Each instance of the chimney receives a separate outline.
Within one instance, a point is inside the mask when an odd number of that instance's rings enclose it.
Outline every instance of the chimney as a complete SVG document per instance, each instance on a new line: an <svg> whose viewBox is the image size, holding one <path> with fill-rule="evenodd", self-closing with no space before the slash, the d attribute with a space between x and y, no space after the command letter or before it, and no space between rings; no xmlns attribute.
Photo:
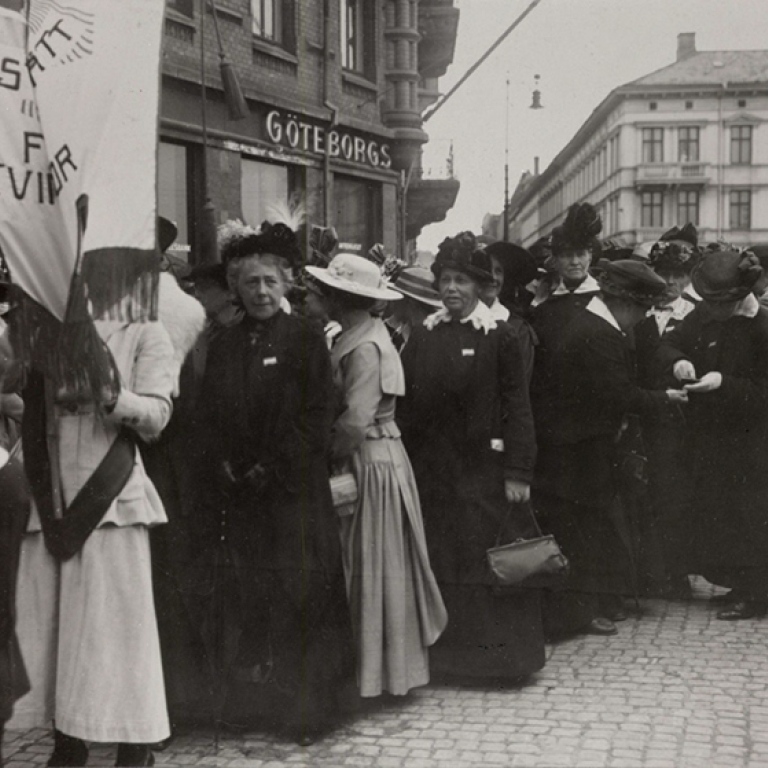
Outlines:
<svg viewBox="0 0 768 768"><path fill-rule="evenodd" d="M535 156L534 159L534 177L538 177L539 175L539 156Z"/></svg>
<svg viewBox="0 0 768 768"><path fill-rule="evenodd" d="M687 59L696 54L695 32L678 33L677 56L677 62Z"/></svg>

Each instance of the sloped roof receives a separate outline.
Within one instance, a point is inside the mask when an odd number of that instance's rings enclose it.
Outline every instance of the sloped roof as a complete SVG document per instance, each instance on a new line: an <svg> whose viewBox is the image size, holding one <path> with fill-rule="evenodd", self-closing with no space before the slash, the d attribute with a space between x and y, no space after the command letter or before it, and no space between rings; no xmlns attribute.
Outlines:
<svg viewBox="0 0 768 768"><path fill-rule="evenodd" d="M749 51L705 51L696 53L680 61L675 62L627 84L627 87L641 86L719 84L726 82L733 84L742 84L768 81L768 50L753 50Z"/></svg>

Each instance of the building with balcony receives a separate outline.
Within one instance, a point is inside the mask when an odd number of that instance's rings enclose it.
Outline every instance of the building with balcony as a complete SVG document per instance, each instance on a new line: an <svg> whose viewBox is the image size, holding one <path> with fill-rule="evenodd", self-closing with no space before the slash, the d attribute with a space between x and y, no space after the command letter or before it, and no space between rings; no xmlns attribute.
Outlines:
<svg viewBox="0 0 768 768"><path fill-rule="evenodd" d="M392 253L427 224L445 217L458 191L424 202L420 181L421 149L428 138L422 127L422 111L438 97L438 80L452 61L459 13L451 0L213 0L225 56L235 69L251 114L242 120L230 120L223 95L219 50L211 0L167 0L163 54L159 168L159 210L179 226L178 248L195 259L205 201L201 112L201 49L207 86L207 162L208 190L219 221L238 217L256 226L266 217L268 204L291 198L305 201L308 223L337 227L343 249L363 253L379 241ZM436 183L451 190L458 183L446 178ZM404 179L412 178L406 198Z"/></svg>
<svg viewBox="0 0 768 768"><path fill-rule="evenodd" d="M630 244L654 240L670 227L693 221L704 241L719 239L743 245L768 240L768 51L697 51L693 32L678 35L677 59L673 64L613 90L597 108L541 175L524 174L509 204L510 238L527 245L554 229L572 202L589 201L603 214L603 237L620 237Z"/></svg>

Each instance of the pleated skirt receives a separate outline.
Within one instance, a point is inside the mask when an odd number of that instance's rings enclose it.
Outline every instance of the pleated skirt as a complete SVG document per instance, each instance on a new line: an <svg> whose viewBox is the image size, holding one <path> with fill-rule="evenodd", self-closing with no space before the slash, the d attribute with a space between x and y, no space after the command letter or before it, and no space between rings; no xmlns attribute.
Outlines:
<svg viewBox="0 0 768 768"><path fill-rule="evenodd" d="M357 650L358 681L361 696L370 697L386 692L400 696L429 681L428 646L434 643L446 625L447 614L429 563L418 495L410 463L399 437L367 439L353 458L353 470L358 482L359 496L354 514L341 518L342 547L349 603Z"/></svg>

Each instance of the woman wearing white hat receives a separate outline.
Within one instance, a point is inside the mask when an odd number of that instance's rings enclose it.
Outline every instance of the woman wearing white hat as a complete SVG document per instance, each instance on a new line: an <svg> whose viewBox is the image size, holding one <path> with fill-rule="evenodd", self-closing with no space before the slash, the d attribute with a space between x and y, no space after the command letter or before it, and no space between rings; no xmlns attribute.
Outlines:
<svg viewBox="0 0 768 768"><path fill-rule="evenodd" d="M402 295L385 287L377 266L361 257L342 253L333 258L327 269L307 267L307 271L322 284L332 317L340 322L343 329L331 353L335 381L343 397L343 409L334 423L331 454L340 466L352 469L359 487L353 514L340 518L348 594L358 656L358 681L362 697L377 696L384 692L401 695L429 680L428 647L436 641L448 621L445 608L429 563L417 487L395 420L395 399L404 394L404 376L400 360L382 321L369 313L378 301L399 299Z"/></svg>

